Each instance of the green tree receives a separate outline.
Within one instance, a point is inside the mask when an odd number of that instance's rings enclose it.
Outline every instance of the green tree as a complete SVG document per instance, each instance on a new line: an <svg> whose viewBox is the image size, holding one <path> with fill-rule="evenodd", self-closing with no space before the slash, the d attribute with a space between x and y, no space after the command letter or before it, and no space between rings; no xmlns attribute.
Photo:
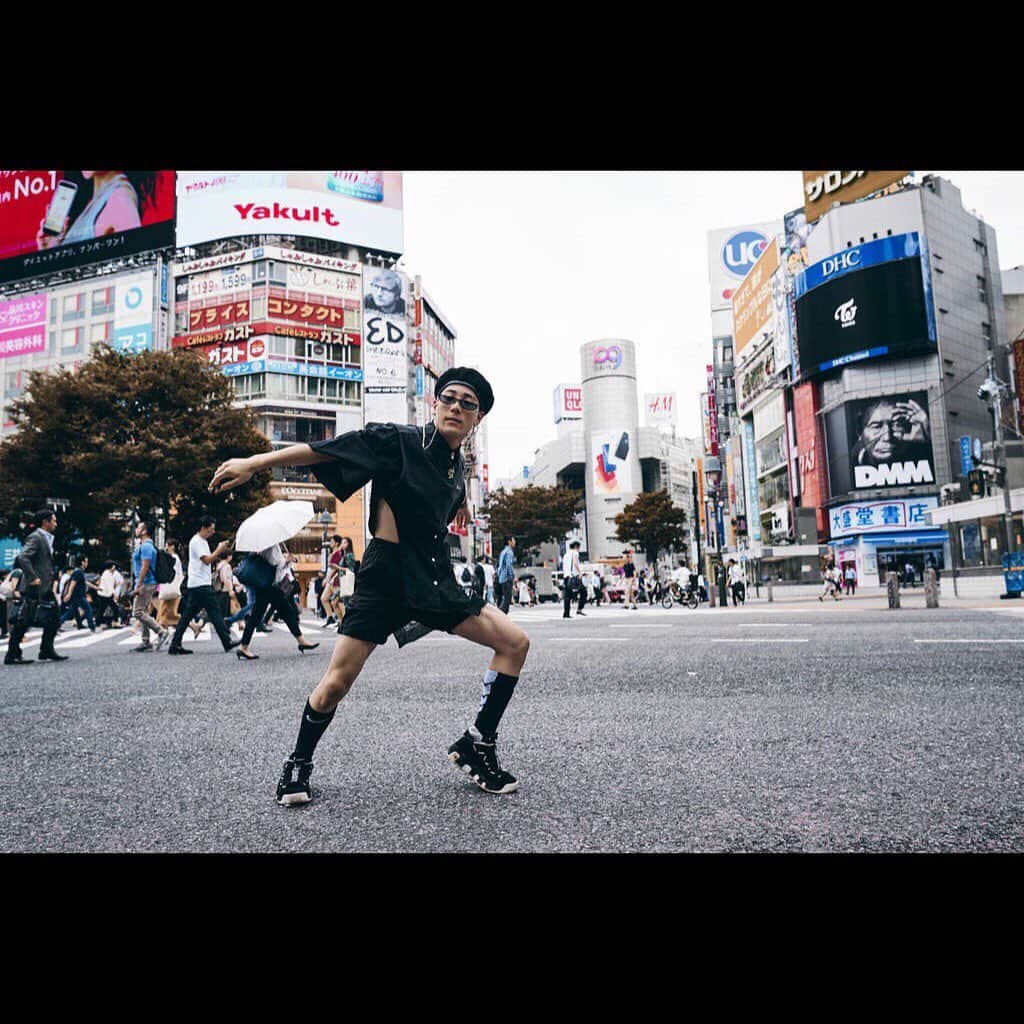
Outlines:
<svg viewBox="0 0 1024 1024"><path fill-rule="evenodd" d="M576 526L575 514L584 506L582 492L559 486L549 487L531 485L509 491L497 490L490 495L484 513L489 516L491 532L496 551L500 546L504 535L516 536L518 550L524 554L546 541L557 541Z"/></svg>
<svg viewBox="0 0 1024 1024"><path fill-rule="evenodd" d="M133 514L164 525L169 535L187 540L205 512L217 518L219 534L233 532L242 519L270 500L268 471L257 475L245 488L216 496L206 490L213 471L223 460L269 450L270 442L257 430L253 411L235 406L232 382L196 355L182 350L124 355L102 345L76 370L32 371L26 394L10 407L18 430L0 448L0 525L18 537L27 517L49 497L67 498L71 505L58 516L57 546L64 551L75 534L86 541L85 554L123 557Z"/></svg>
<svg viewBox="0 0 1024 1024"><path fill-rule="evenodd" d="M672 547L678 551L685 547L685 532L686 512L672 503L667 491L663 490L640 494L615 517L616 537L624 543L635 545L643 550L650 564L655 564L659 551Z"/></svg>

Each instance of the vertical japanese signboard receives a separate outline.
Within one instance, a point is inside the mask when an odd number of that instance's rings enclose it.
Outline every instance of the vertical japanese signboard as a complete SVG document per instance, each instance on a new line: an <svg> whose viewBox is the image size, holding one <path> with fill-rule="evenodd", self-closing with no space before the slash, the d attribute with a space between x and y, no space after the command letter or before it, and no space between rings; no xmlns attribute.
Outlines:
<svg viewBox="0 0 1024 1024"><path fill-rule="evenodd" d="M366 267L363 273L363 322L364 422L390 422L405 423L407 419L407 327L404 275L394 270Z"/></svg>

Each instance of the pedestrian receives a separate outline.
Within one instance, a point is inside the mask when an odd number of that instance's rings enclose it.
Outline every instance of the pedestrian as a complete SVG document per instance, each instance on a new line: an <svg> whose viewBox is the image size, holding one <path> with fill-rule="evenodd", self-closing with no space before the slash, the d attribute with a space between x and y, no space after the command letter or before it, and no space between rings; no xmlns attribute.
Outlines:
<svg viewBox="0 0 1024 1024"><path fill-rule="evenodd" d="M99 588L87 580L86 573L88 566L88 556L80 556L67 585L69 592L67 606L59 621L60 626L78 610L86 619L90 632L95 632L95 623L91 605L87 600L86 596L90 588L94 590Z"/></svg>
<svg viewBox="0 0 1024 1024"><path fill-rule="evenodd" d="M596 567L594 571L595 579L595 603L599 606L603 604L611 604L610 595L605 593L606 581L604 575Z"/></svg>
<svg viewBox="0 0 1024 1024"><path fill-rule="evenodd" d="M146 652L152 650L159 650L168 640L170 633L169 629L160 625L151 615L151 606L157 592L158 585L154 570L156 562L156 548L151 539L151 526L143 520L136 526L135 535L137 543L132 555L132 565L134 581L134 590L133 617L142 624L141 642L139 646L132 648L132 652ZM155 648L150 641L150 630L157 634L157 642Z"/></svg>
<svg viewBox="0 0 1024 1024"><path fill-rule="evenodd" d="M729 568L728 581L730 586L734 607L741 603L745 603L745 590L746 584L745 575L743 569L734 559L730 559L729 564Z"/></svg>
<svg viewBox="0 0 1024 1024"><path fill-rule="evenodd" d="M474 580L473 593L478 597L486 601L486 588L487 590L486 576L483 565L480 561L476 561L474 569Z"/></svg>
<svg viewBox="0 0 1024 1024"><path fill-rule="evenodd" d="M187 582L188 590L168 651L171 655L193 654L192 650L182 647L182 638L185 630L194 616L203 609L214 627L226 653L239 645L239 641L233 640L221 614L212 586L212 564L229 550L229 542L223 541L211 552L208 541L215 531L215 519L205 514L200 521L200 528L190 540Z"/></svg>
<svg viewBox="0 0 1024 1024"><path fill-rule="evenodd" d="M104 631L115 628L117 616L115 600L116 583L115 562L108 560L104 565L100 578L96 595L96 620Z"/></svg>
<svg viewBox="0 0 1024 1024"><path fill-rule="evenodd" d="M281 585L291 579L291 562L279 543L261 551L256 555L250 555L248 559L260 558L272 572L266 572L262 580L257 577L259 570L246 577L255 595L254 609L246 621L244 633L236 654L237 658L247 660L258 660L259 656L251 653L249 647L257 622L261 621L268 606L275 608L297 641L300 653L317 648L320 643L308 643L301 630L299 613L294 601Z"/></svg>
<svg viewBox="0 0 1024 1024"><path fill-rule="evenodd" d="M857 582L857 576L853 562L848 562L844 574L845 588L847 596L854 596Z"/></svg>
<svg viewBox="0 0 1024 1024"><path fill-rule="evenodd" d="M229 549L213 562L211 577L211 584L217 607L223 620L227 618L232 614L230 603L233 588L233 574L231 566Z"/></svg>
<svg viewBox="0 0 1024 1024"><path fill-rule="evenodd" d="M570 618L570 609L573 599L578 597L580 601L577 614L581 614L585 597L582 593L582 572L579 556L580 541L572 541L567 548L562 560L563 606L563 618Z"/></svg>
<svg viewBox="0 0 1024 1024"><path fill-rule="evenodd" d="M504 541L504 546L500 554L497 573L498 593L498 608L507 615L512 596L512 591L514 583L514 572L516 539L512 536L505 536Z"/></svg>
<svg viewBox="0 0 1024 1024"><path fill-rule="evenodd" d="M174 575L171 582L159 584L156 598L157 612L157 621L161 627L168 628L175 626L179 618L178 611L182 596L182 587L185 576L180 555L180 546L177 540L168 538L164 546L164 550L172 559Z"/></svg>
<svg viewBox="0 0 1024 1024"><path fill-rule="evenodd" d="M472 725L449 748L447 756L489 794L508 794L518 789L517 779L501 767L496 752L497 729L516 685L529 648L529 638L500 611L462 593L452 576L446 534L451 520L463 527L469 518L460 445L493 405L493 391L478 370L460 367L445 370L436 384L433 422L421 428L391 423L374 423L327 441L296 445L222 463L213 476L210 488L219 492L242 484L258 471L284 465L312 466L317 479L343 501L372 479L369 524L372 535L329 668L306 702L294 751L284 764L276 799L282 805L310 802L314 748L375 647L412 621L461 636L492 650L490 665L484 675L478 712Z"/></svg>
<svg viewBox="0 0 1024 1024"><path fill-rule="evenodd" d="M638 607L636 601L636 570L631 550L628 550L623 553L626 560L622 567L625 588L624 605L636 611Z"/></svg>
<svg viewBox="0 0 1024 1024"><path fill-rule="evenodd" d="M23 656L20 644L29 628L36 624L37 617L42 619L42 635L38 660L66 661L68 656L56 654L54 640L59 628L59 610L53 590L54 577L53 564L53 535L57 526L57 516L52 508L46 507L39 510L33 518L37 528L30 534L16 560L17 567L21 573L15 595L16 601L9 620L9 643L4 660L4 665L27 664L33 660Z"/></svg>
<svg viewBox="0 0 1024 1024"><path fill-rule="evenodd" d="M529 607L531 603L529 583L527 577L525 576L519 578L517 585L517 603L521 606Z"/></svg>
<svg viewBox="0 0 1024 1024"><path fill-rule="evenodd" d="M490 556L484 556L482 565L485 581L485 594L487 602L493 605L495 602L495 591L494 587L495 579L495 570L492 562Z"/></svg>
<svg viewBox="0 0 1024 1024"><path fill-rule="evenodd" d="M16 568L9 571L4 571L0 576L0 639L6 638L9 632L11 615L16 598L17 586L22 574L20 569Z"/></svg>

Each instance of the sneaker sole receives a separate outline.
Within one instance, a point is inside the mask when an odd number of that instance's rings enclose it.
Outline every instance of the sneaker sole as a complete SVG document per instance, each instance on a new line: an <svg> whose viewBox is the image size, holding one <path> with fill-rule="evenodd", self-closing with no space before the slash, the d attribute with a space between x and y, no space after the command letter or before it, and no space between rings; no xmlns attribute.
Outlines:
<svg viewBox="0 0 1024 1024"><path fill-rule="evenodd" d="M483 791L492 795L505 795L516 791L519 787L518 781L507 784L500 790L488 789L485 784L478 775L473 775L473 770L471 765L462 763L460 756L457 752L448 753L448 759L459 769L470 776L473 782Z"/></svg>
<svg viewBox="0 0 1024 1024"><path fill-rule="evenodd" d="M277 798L276 802L282 806L288 806L305 804L310 803L312 799L309 794L301 793L285 794L284 796Z"/></svg>

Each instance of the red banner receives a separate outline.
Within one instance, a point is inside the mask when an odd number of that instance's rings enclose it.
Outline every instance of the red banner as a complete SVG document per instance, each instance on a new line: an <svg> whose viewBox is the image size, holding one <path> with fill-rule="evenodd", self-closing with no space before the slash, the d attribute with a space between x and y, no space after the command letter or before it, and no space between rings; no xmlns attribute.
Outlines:
<svg viewBox="0 0 1024 1024"><path fill-rule="evenodd" d="M823 508L829 497L826 469L826 452L820 422L820 401L817 383L812 380L794 387L793 392L793 410L798 452L798 470L800 482L800 507L817 509L817 523L819 534L824 534L827 528L826 514Z"/></svg>
<svg viewBox="0 0 1024 1024"><path fill-rule="evenodd" d="M250 317L250 306L248 300L238 301L202 309L193 309L189 314L189 332L209 329L228 324L246 322Z"/></svg>
<svg viewBox="0 0 1024 1024"><path fill-rule="evenodd" d="M268 299L267 313L269 318L308 323L317 323L333 327L344 327L344 308L316 303L311 303L270 295Z"/></svg>
<svg viewBox="0 0 1024 1024"><path fill-rule="evenodd" d="M242 324L230 326L220 330L173 336L171 344L173 348L194 348L198 346L245 341L255 335L273 334L279 336L303 338L320 342L358 346L361 340L358 332L347 332L335 328L279 324L262 321L251 324Z"/></svg>

